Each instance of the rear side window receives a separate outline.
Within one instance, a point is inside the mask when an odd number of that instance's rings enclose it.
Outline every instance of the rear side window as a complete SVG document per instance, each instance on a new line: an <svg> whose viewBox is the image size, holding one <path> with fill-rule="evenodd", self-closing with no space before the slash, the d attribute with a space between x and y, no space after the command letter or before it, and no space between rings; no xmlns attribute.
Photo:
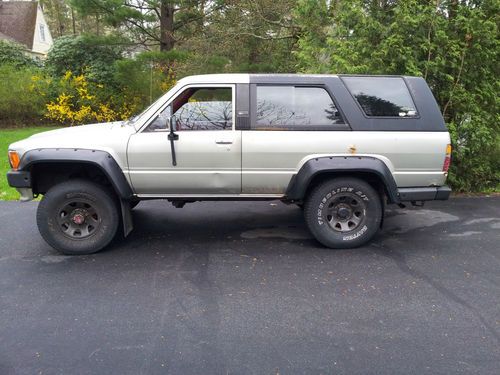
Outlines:
<svg viewBox="0 0 500 375"><path fill-rule="evenodd" d="M366 115L372 117L418 117L418 113L415 105L407 87L403 79L399 77L343 77L342 79L349 91L357 101Z"/></svg>
<svg viewBox="0 0 500 375"><path fill-rule="evenodd" d="M344 122L335 104L327 91L320 87L282 86L257 86L256 91L256 128L259 129L265 128L295 130L304 130L315 127L327 127L336 124L343 124Z"/></svg>

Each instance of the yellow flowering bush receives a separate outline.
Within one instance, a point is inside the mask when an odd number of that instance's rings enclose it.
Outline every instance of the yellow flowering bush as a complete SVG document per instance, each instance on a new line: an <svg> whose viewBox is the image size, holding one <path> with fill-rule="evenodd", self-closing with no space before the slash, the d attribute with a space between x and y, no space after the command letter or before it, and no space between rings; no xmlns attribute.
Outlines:
<svg viewBox="0 0 500 375"><path fill-rule="evenodd" d="M119 102L108 94L104 85L89 82L85 74L74 75L71 71L67 71L60 81L61 93L53 100L46 104L45 118L62 123L68 123L72 125L93 122L105 122L128 119L134 110L136 105L133 101L129 102L125 100Z"/></svg>

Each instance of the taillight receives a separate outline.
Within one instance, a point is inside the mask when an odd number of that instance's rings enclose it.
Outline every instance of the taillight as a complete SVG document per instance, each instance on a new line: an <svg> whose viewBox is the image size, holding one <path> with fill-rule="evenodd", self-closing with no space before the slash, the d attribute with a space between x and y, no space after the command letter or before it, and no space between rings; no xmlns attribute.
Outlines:
<svg viewBox="0 0 500 375"><path fill-rule="evenodd" d="M446 153L443 165L443 172L447 173L449 169L451 162L451 156L452 148L450 144L448 144L446 148Z"/></svg>

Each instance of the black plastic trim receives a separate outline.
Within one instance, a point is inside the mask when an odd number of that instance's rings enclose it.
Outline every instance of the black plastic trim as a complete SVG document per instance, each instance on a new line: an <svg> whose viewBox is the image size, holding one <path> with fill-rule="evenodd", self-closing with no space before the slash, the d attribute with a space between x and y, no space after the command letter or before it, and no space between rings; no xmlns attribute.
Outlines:
<svg viewBox="0 0 500 375"><path fill-rule="evenodd" d="M437 192L436 195L435 200L448 200L451 194L452 190L450 187L446 186L442 186L437 188Z"/></svg>
<svg viewBox="0 0 500 375"><path fill-rule="evenodd" d="M95 165L102 170L109 180L119 197L124 199L128 199L132 197L134 193L127 180L121 168L111 155L105 151L84 149L37 149L26 152L22 158L17 172L29 173L32 166L42 163L82 163ZM29 177L30 182L29 186L22 187L31 187L31 178ZM16 174L12 171L7 174L12 173ZM11 177L15 179L18 177Z"/></svg>
<svg viewBox="0 0 500 375"><path fill-rule="evenodd" d="M250 130L250 89L249 84L236 84L236 105L235 130Z"/></svg>
<svg viewBox="0 0 500 375"><path fill-rule="evenodd" d="M9 186L16 188L30 188L31 186L31 175L29 171L12 171L12 170L7 172L7 179Z"/></svg>
<svg viewBox="0 0 500 375"><path fill-rule="evenodd" d="M447 186L443 186L439 187L419 187L403 188L399 188L398 191L400 201L420 201L443 200L447 200L451 193L451 189Z"/></svg>
<svg viewBox="0 0 500 375"><path fill-rule="evenodd" d="M389 203L398 203L399 201L397 186L391 172L384 162L379 159L373 157L349 156L344 157L339 156L335 157L323 157L311 159L304 164L299 171L290 182L285 195L288 200L302 200L310 183L315 176L325 173L338 172L359 172L372 174L377 176L383 182L388 197Z"/></svg>

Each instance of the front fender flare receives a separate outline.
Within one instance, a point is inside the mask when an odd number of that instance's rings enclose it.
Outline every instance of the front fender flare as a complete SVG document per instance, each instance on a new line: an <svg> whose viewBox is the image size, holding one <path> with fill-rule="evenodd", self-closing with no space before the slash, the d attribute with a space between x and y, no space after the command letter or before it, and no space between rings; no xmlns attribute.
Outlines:
<svg viewBox="0 0 500 375"><path fill-rule="evenodd" d="M133 225L129 200L135 195L125 176L121 168L113 157L107 152L99 150L79 149L37 149L26 152L22 158L18 169L15 173L19 174L26 173L28 177L22 179L31 186L32 182L30 176L30 172L31 167L41 163L81 163L93 165L97 167L103 172L110 182L120 201L120 208L122 216L124 235L126 236L133 230ZM13 176L10 180L14 180Z"/></svg>
<svg viewBox="0 0 500 375"><path fill-rule="evenodd" d="M42 163L82 163L96 165L106 175L118 196L122 199L130 199L134 194L121 168L112 156L107 152L99 150L79 149L64 149L41 149L31 150L25 153L22 158L18 169L21 171L28 171L34 165Z"/></svg>

